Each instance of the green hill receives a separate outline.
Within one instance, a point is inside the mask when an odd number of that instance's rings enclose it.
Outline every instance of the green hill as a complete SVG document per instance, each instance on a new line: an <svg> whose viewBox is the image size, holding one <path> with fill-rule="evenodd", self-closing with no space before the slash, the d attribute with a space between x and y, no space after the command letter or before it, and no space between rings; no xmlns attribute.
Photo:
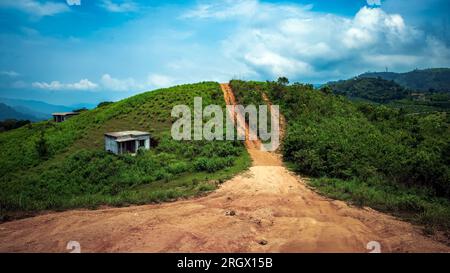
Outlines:
<svg viewBox="0 0 450 273"><path fill-rule="evenodd" d="M13 108L3 103L0 103L0 121L11 119L22 120L28 120L32 121L37 120L37 118L31 115L20 112Z"/></svg>
<svg viewBox="0 0 450 273"><path fill-rule="evenodd" d="M35 121L39 121L46 120L52 118L52 113L57 112L69 112L75 109L83 108L78 105L73 106L75 107L70 107L66 106L49 104L44 102L32 100L13 99L0 97L0 102L10 106L19 112L30 115L35 117Z"/></svg>
<svg viewBox="0 0 450 273"><path fill-rule="evenodd" d="M432 69L416 70L404 73L384 72L372 72L364 73L358 77L371 78L381 78L387 80L392 80L404 87L409 89L414 90L425 92L433 91L436 92L450 92L450 68L434 68Z"/></svg>
<svg viewBox="0 0 450 273"><path fill-rule="evenodd" d="M450 92L435 91L431 92L427 91L425 92L404 88L388 75L395 75L395 73L384 73L386 79L379 77L369 77L361 76L351 79L328 83L327 85L333 93L345 96L352 100L357 101L373 102L377 103L386 104L395 108L398 108L410 113L431 112L449 112L450 106ZM379 74L373 74L374 76Z"/></svg>
<svg viewBox="0 0 450 273"><path fill-rule="evenodd" d="M406 98L409 94L408 90L402 87L398 84L391 80L387 80L379 78L370 78L358 77L352 79L335 82L331 82L327 84L332 90L335 94L342 95L352 98L360 98L372 101L381 103L385 103L393 100L397 100Z"/></svg>
<svg viewBox="0 0 450 273"><path fill-rule="evenodd" d="M0 208L4 217L18 212L104 205L120 205L145 203L192 195L215 188L217 183L245 169L251 162L241 142L225 141L176 141L171 139L170 132L173 119L171 115L172 107L179 104L193 106L194 97L199 96L203 98L203 104L216 104L224 107L223 95L219 85L212 82L184 85L145 93L85 112L62 123L44 122L30 124L20 128L0 134L0 148L2 152L0 158ZM117 156L104 151L104 133L123 130L138 130L149 131L152 136L152 149L136 156L126 155Z"/></svg>
<svg viewBox="0 0 450 273"><path fill-rule="evenodd" d="M331 197L352 202L356 205L369 206L380 210L387 211L433 228L442 228L450 231L450 135L449 117L446 112L420 115L408 114L401 110L384 106L351 101L342 96L333 95L327 87L316 91L312 85L295 84L289 85L284 81L260 83L256 82L232 81L232 85L238 100L257 103L261 100L261 92L265 92L274 104L280 105L280 110L287 122L286 134L282 144L283 158L291 168L301 174L311 177L310 184L322 193Z"/></svg>

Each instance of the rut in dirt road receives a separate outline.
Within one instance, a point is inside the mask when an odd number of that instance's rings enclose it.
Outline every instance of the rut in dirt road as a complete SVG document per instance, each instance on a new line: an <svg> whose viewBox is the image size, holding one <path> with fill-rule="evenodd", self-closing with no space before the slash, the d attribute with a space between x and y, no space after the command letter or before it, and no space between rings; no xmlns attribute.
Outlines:
<svg viewBox="0 0 450 273"><path fill-rule="evenodd" d="M82 252L297 252L369 252L366 245L373 240L380 243L382 252L449 252L450 248L442 244L422 235L419 228L368 208L354 208L343 202L331 200L319 195L307 187L304 181L284 167L278 155L259 151L254 143L249 143L248 150L253 160L253 166L246 172L224 183L219 189L204 197L162 204L107 209L91 211L77 210L49 214L6 223L0 225L0 252L68 252L66 248L68 241L79 241ZM226 83L222 87L226 101L235 103L231 88Z"/></svg>
<svg viewBox="0 0 450 273"><path fill-rule="evenodd" d="M260 150L261 145L261 141L259 139L255 140L250 140L250 131L244 117L240 116L237 112L233 111L232 114L234 118L235 125L239 119L240 124L245 124L244 132L246 137L245 142L246 148L252 159L252 166L281 166L282 162L279 154L268 152L264 152ZM221 86L226 104L234 106L238 104L237 103L234 94L229 84L223 83ZM281 119L284 121L284 118Z"/></svg>

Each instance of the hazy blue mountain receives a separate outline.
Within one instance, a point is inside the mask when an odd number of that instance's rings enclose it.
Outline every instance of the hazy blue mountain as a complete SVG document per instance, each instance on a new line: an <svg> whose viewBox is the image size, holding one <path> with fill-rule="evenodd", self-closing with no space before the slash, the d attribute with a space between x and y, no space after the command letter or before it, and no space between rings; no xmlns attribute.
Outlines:
<svg viewBox="0 0 450 273"><path fill-rule="evenodd" d="M430 91L449 92L450 94L450 68L431 68L433 69L416 70L404 73L384 72L368 72L361 75L358 77L373 78L381 78L387 80L392 80L400 85L409 89L419 91L426 92Z"/></svg>
<svg viewBox="0 0 450 273"><path fill-rule="evenodd" d="M21 120L25 120L36 121L40 119L36 117L25 113L22 113L7 105L3 103L0 103L0 120L12 119Z"/></svg>
<svg viewBox="0 0 450 273"><path fill-rule="evenodd" d="M58 105L50 104L45 102L34 100L15 99L5 98L0 98L0 102L12 108L17 112L33 117L33 121L50 119L52 117L52 113L57 112L69 112L75 109L79 109L84 108L90 109L95 108L94 104L81 103L67 106L63 105Z"/></svg>
<svg viewBox="0 0 450 273"><path fill-rule="evenodd" d="M67 106L59 105L55 105L47 103L40 101L30 100L14 99L4 98L0 98L0 102L6 104L15 108L16 107L21 107L21 109L28 109L34 112L35 112L47 115L47 116L51 117L51 113L56 112L61 112L72 111L72 108Z"/></svg>
<svg viewBox="0 0 450 273"><path fill-rule="evenodd" d="M18 105L18 106L13 107L14 109L15 110L21 113L33 116L37 118L39 120L45 120L51 118L51 115L47 113L44 113L30 109L30 108Z"/></svg>

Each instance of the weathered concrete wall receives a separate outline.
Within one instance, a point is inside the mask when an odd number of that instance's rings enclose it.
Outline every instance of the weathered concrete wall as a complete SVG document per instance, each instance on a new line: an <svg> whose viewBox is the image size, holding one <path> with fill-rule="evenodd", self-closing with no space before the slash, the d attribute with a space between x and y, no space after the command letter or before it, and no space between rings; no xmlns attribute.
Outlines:
<svg viewBox="0 0 450 273"><path fill-rule="evenodd" d="M150 136L141 136L136 138L136 147L139 148L139 142L140 140L144 140L145 141L145 145L144 146L146 150L150 149Z"/></svg>
<svg viewBox="0 0 450 273"><path fill-rule="evenodd" d="M117 143L114 138L113 138L106 136L105 137L105 150L108 151L109 151L115 154L118 154L118 147Z"/></svg>

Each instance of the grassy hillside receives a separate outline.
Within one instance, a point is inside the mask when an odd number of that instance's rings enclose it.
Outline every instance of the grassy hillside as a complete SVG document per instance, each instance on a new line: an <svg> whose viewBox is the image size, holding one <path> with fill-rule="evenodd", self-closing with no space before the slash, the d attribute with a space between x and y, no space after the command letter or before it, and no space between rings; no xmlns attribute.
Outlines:
<svg viewBox="0 0 450 273"><path fill-rule="evenodd" d="M376 102L383 103L388 102L394 100L403 99L409 96L409 91L399 85L393 81L381 79L382 78L360 78L362 77L352 79L329 83L327 84L332 90L335 94L342 95L352 98L361 98Z"/></svg>
<svg viewBox="0 0 450 273"><path fill-rule="evenodd" d="M361 77L374 78L381 78L387 80L392 80L404 87L412 90L416 90L426 92L432 91L436 92L450 92L450 68L434 68L432 69L416 70L404 73L382 72L365 73L359 76Z"/></svg>
<svg viewBox="0 0 450 273"><path fill-rule="evenodd" d="M295 171L312 177L311 184L323 193L334 198L346 200L358 205L364 205L401 215L411 220L425 224L429 227L450 230L450 130L447 113L439 113L424 115L408 115L399 110L371 104L354 103L341 96L332 95L328 89L316 90L310 85L295 84L291 85L280 82L261 83L237 81L232 84L238 94L252 90L252 92L265 92L271 99L274 104L278 104L288 123L287 130L282 149L284 158ZM258 97L254 95L247 97Z"/></svg>
<svg viewBox="0 0 450 273"><path fill-rule="evenodd" d="M2 215L7 216L16 212L96 206L101 204L120 205L133 203L138 204L192 195L204 191L214 189L216 184L246 168L250 161L242 143L225 141L185 141L181 142L172 140L170 133L171 124L175 119L171 117L172 107L179 104L193 105L194 97L201 96L204 104L215 104L224 106L222 91L217 83L207 82L197 84L183 85L141 94L121 101L84 112L63 123L43 122L27 125L21 128L0 134L0 148L2 152L0 158L0 203ZM149 131L152 135L152 149L136 156L126 155L115 156L104 151L103 133L122 130L140 130Z"/></svg>
<svg viewBox="0 0 450 273"><path fill-rule="evenodd" d="M441 112L445 112L450 113L450 93L419 93L415 96L410 96L406 98L392 101L388 103L389 106L401 109L406 112L413 113L418 113Z"/></svg>

